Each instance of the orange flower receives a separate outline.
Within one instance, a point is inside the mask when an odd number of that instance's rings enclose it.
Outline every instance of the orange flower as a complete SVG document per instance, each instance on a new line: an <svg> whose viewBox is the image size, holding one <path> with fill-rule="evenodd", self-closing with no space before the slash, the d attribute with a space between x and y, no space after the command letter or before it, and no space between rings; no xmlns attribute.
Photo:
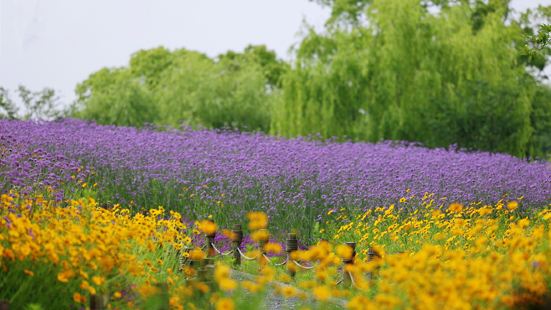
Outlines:
<svg viewBox="0 0 551 310"><path fill-rule="evenodd" d="M463 209L463 205L459 203L453 203L449 206L448 210L453 213L458 213L462 211Z"/></svg>
<svg viewBox="0 0 551 310"><path fill-rule="evenodd" d="M198 225L198 229L202 232L207 235L213 235L215 232L216 234L217 226L213 221L209 220L201 220Z"/></svg>
<svg viewBox="0 0 551 310"><path fill-rule="evenodd" d="M280 244L276 243L269 242L264 246L264 250L269 253L278 254L282 251L282 248Z"/></svg>
<svg viewBox="0 0 551 310"><path fill-rule="evenodd" d="M283 286L285 287L281 287L280 290L281 295L282 295L286 298L290 298L294 297L297 293L296 289L294 287L290 286Z"/></svg>
<svg viewBox="0 0 551 310"><path fill-rule="evenodd" d="M104 282L105 284L105 278L98 276L93 276L92 278L92 282L95 282L93 283L99 286L103 285Z"/></svg>
<svg viewBox="0 0 551 310"><path fill-rule="evenodd" d="M189 256L191 260L195 260L195 261L204 259L206 256L206 254L199 248L194 248L189 252Z"/></svg>
<svg viewBox="0 0 551 310"><path fill-rule="evenodd" d="M263 229L255 231L251 235L251 239L252 239L257 242L262 241L267 241L269 238L269 233L267 230Z"/></svg>
<svg viewBox="0 0 551 310"><path fill-rule="evenodd" d="M222 298L218 300L216 304L216 310L233 310L235 307L232 299L228 298Z"/></svg>
<svg viewBox="0 0 551 310"><path fill-rule="evenodd" d="M73 295L73 300L77 303L85 303L86 301L86 297L77 292L76 291Z"/></svg>
<svg viewBox="0 0 551 310"><path fill-rule="evenodd" d="M336 252L339 257L344 260L348 260L352 257L353 253L353 249L350 246L341 244L342 245L338 245L336 249Z"/></svg>
<svg viewBox="0 0 551 310"><path fill-rule="evenodd" d="M68 282L70 278L74 276L74 272L70 270L66 270L64 271L59 273L57 277L58 281L65 283L67 283Z"/></svg>
<svg viewBox="0 0 551 310"><path fill-rule="evenodd" d="M324 301L328 300L331 296L331 292L327 286L318 286L313 289L313 292L314 296L317 300Z"/></svg>
<svg viewBox="0 0 551 310"><path fill-rule="evenodd" d="M268 222L268 218L266 214L262 212L248 212L247 216L249 220L249 224L248 225L249 229L254 230L263 229L267 227Z"/></svg>

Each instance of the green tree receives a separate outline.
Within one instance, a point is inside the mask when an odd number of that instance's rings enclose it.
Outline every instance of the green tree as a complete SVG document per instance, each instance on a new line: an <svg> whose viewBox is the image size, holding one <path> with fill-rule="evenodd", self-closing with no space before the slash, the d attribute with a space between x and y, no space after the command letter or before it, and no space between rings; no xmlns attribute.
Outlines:
<svg viewBox="0 0 551 310"><path fill-rule="evenodd" d="M536 119L543 119L541 115L536 118L532 115L536 96L542 84L526 71L533 62L521 62L521 43L528 39L520 22L511 18L509 1L446 1L390 0L353 1L348 0L321 0L323 4L332 6L332 16L324 33L309 32L297 50L297 58L292 69L284 77L284 98L275 107L272 124L272 133L290 136L320 133L325 139L333 136L374 141L389 139L418 141L432 147L456 144L463 148L505 152L520 156L530 153Z"/></svg>
<svg viewBox="0 0 551 310"><path fill-rule="evenodd" d="M536 94L533 100L531 117L531 121L534 129L529 146L529 149L527 153L527 157L534 158L546 158L551 159L551 87L544 85L537 88Z"/></svg>
<svg viewBox="0 0 551 310"><path fill-rule="evenodd" d="M282 77L289 68L289 64L278 58L275 52L270 50L264 45L248 45L242 53L230 51L227 52L218 56L218 60L232 66L237 69L243 66L249 66L251 62L259 65L269 87L273 89L281 87Z"/></svg>
<svg viewBox="0 0 551 310"><path fill-rule="evenodd" d="M0 87L0 119L12 119L35 120L53 120L65 116L66 112L61 109L59 99L53 89L47 88L37 91L33 91L23 85L19 85L16 91L23 109L19 109L6 88Z"/></svg>
<svg viewBox="0 0 551 310"><path fill-rule="evenodd" d="M170 69L174 59L174 55L167 49L163 47L159 47L147 50L141 50L133 54L130 60L129 70L132 75L137 78L143 78L149 89L156 89L162 81L162 76L165 71Z"/></svg>
<svg viewBox="0 0 551 310"><path fill-rule="evenodd" d="M168 124L175 126L185 123L192 126L203 126L209 128L227 128L243 130L268 130L270 122L269 94L266 88L267 82L261 67L251 59L224 56L217 62L200 54L189 53L182 57L178 57L173 63L173 67L163 78L164 83L162 89L159 93L158 102L162 109L161 117Z"/></svg>
<svg viewBox="0 0 551 310"><path fill-rule="evenodd" d="M197 127L268 131L270 124L271 102L278 96L281 77L289 66L277 58L275 53L264 46L249 46L242 52L229 52L212 59L202 53L183 49L171 51L162 47L146 50L141 50L132 55L127 67L112 69L105 68L93 74L86 80L77 86L77 100L73 115L83 118L110 124L140 126L147 123L176 126L185 124Z"/></svg>
<svg viewBox="0 0 551 310"><path fill-rule="evenodd" d="M362 138L363 134L359 131L366 120L365 107L367 75L365 63L366 51L357 49L356 45L361 43L365 34L359 30L351 33L336 32L330 37L324 37L312 32L303 42L297 52L298 60L295 67L285 77L283 84L283 97L274 108L272 126L273 133L291 136L318 134L326 138L333 137Z"/></svg>
<svg viewBox="0 0 551 310"><path fill-rule="evenodd" d="M147 87L142 79L133 77L130 71L126 68L122 68L110 69L104 68L93 74L85 81L79 84L76 89L77 97L76 104L73 109L73 116L93 120L101 124L109 124L131 126L141 126L147 123L152 123L156 121L157 113L153 95Z"/></svg>
<svg viewBox="0 0 551 310"><path fill-rule="evenodd" d="M0 87L0 119L16 119L17 117L18 110L15 104L11 98L7 89L3 87Z"/></svg>
<svg viewBox="0 0 551 310"><path fill-rule="evenodd" d="M551 6L545 7L541 6L535 11L529 10L523 14L518 22L524 33L523 41L516 42L519 49L519 58L520 62L527 66L536 68L541 71L545 69L550 55L551 55L551 25L545 24L538 24L535 28L533 25L533 20L537 19L547 21L547 22L551 21Z"/></svg>

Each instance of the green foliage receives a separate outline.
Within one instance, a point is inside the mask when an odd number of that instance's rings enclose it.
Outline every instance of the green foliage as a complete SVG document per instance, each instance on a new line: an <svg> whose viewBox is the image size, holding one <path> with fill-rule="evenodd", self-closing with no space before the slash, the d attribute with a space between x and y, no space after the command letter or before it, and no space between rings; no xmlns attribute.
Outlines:
<svg viewBox="0 0 551 310"><path fill-rule="evenodd" d="M521 41L515 42L519 50L519 61L529 67L534 67L540 70L544 70L551 52L551 25L545 24L551 22L551 5L547 6L541 6L536 10L528 10L521 15L517 22L522 29L524 36Z"/></svg>
<svg viewBox="0 0 551 310"><path fill-rule="evenodd" d="M129 68L132 76L135 77L144 79L147 86L151 89L155 89L162 81L163 72L171 66L174 58L171 52L165 48L160 47L148 50L141 50L132 55Z"/></svg>
<svg viewBox="0 0 551 310"><path fill-rule="evenodd" d="M61 270L60 266L52 264L38 264L30 260L14 263L10 263L6 266L0 279L0 300L8 301L12 309L32 309L38 307L47 305L47 309L71 309L72 301L73 292L78 291L78 286L70 283L60 283L57 279L57 275ZM25 274L25 270L33 272L32 276ZM56 295L56 299L51 297ZM30 304L35 304L32 308Z"/></svg>
<svg viewBox="0 0 551 310"><path fill-rule="evenodd" d="M324 38L312 33L298 51L298 55L308 55L300 59L293 71L288 74L284 81L284 91L283 98L274 109L272 129L275 133L281 133L291 136L314 134L320 133L322 137L340 136L357 137L358 124L363 124L366 117L362 114L364 105L366 76L365 68L365 51L359 51L353 46L362 39L362 33L356 32L349 36L342 33L336 33L334 37L330 39ZM334 55L326 56L326 49L335 51Z"/></svg>
<svg viewBox="0 0 551 310"><path fill-rule="evenodd" d="M9 91L6 89L2 87L0 87L0 119L15 119L17 114L18 110L16 106L12 100L9 95Z"/></svg>
<svg viewBox="0 0 551 310"><path fill-rule="evenodd" d="M8 90L0 86L0 119L12 119L35 120L52 120L62 117L67 113L59 109L59 100L52 88L45 88L39 91L32 91L24 86L20 85L16 91L23 108L21 111L15 102L11 97Z"/></svg>
<svg viewBox="0 0 551 310"><path fill-rule="evenodd" d="M267 80L263 74L262 68L258 64L246 57L234 57L222 56L219 61L215 61L195 52L189 52L173 61L172 68L163 77L163 84L159 91L157 98L161 111L160 115L163 123L175 126L185 123L192 126L204 126L208 128L227 128L243 130L260 130L267 131L270 121L269 93L267 89Z"/></svg>
<svg viewBox="0 0 551 310"><path fill-rule="evenodd" d="M244 65L251 63L254 63L260 66L261 71L266 79L268 85L272 88L281 87L281 79L284 73L289 69L289 65L285 62L278 59L275 52L267 49L267 47L263 45L250 45L245 48L243 53L238 53L231 51L217 56L219 60L228 64L235 69L238 69Z"/></svg>
<svg viewBox="0 0 551 310"><path fill-rule="evenodd" d="M311 28L295 51L295 59L292 65L278 59L275 53L264 46L248 46L241 52L229 51L212 59L201 53L184 49L170 50L162 47L139 51L133 55L126 67L99 70L77 86L78 99L71 115L108 124L139 126L149 123L174 126L186 125L198 127L261 131L287 136L319 135L326 138L378 141L387 139L417 141L431 147L445 147L455 144L461 148L505 152L521 157L545 157L549 150L549 87L542 83L543 73L551 54L550 35L551 6L546 6L518 15L512 14L509 0L471 1L441 0L314 0L332 11L325 32L317 33ZM5 101L0 101L0 110L4 107L4 117L11 115Z"/></svg>
<svg viewBox="0 0 551 310"><path fill-rule="evenodd" d="M324 6L327 6L331 8L331 15L328 21L328 24L338 23L341 22L357 24L361 18L361 14L367 6L373 0L313 0Z"/></svg>
<svg viewBox="0 0 551 310"><path fill-rule="evenodd" d="M78 105L72 116L93 120L101 124L108 124L141 126L145 123L150 123L155 121L156 117L156 107L154 104L153 95L142 80L132 76L128 69L109 69L105 68L93 74L84 82L78 85L76 90Z"/></svg>
<svg viewBox="0 0 551 310"><path fill-rule="evenodd" d="M519 42L533 41L530 47L543 54L548 36L539 32L532 40L527 37L520 21L510 19L509 1L459 1L382 0L362 1L335 0L322 2L333 7L333 15L326 32L321 34L310 31L299 47L294 68L284 76L284 98L274 108L272 133L288 136L318 134L323 138L336 137L375 141L390 139L397 140L419 141L428 146L439 147L455 144L462 148L504 152L520 156L534 156L541 151L546 123L551 114L545 110L546 103L541 94L547 92L547 88L527 72L526 68L535 62L521 62L523 48ZM537 68L544 68L547 59L544 55Z"/></svg>
<svg viewBox="0 0 551 310"><path fill-rule="evenodd" d="M544 158L547 154L548 160L551 153L551 87L539 87L537 90L533 100L531 118L531 123L533 124L534 130L529 146L530 148L528 153L531 157Z"/></svg>
<svg viewBox="0 0 551 310"><path fill-rule="evenodd" d="M77 86L78 97L74 112L75 116L110 124L140 126L146 123L153 123L164 125L179 126L183 124L198 127L269 131L271 102L278 96L281 77L287 69L288 65L277 58L274 52L270 51L264 46L248 46L243 53L229 52L213 59L201 53L182 49L170 51L162 47L137 52L132 56L128 67L109 69L105 68L93 74L86 80Z"/></svg>

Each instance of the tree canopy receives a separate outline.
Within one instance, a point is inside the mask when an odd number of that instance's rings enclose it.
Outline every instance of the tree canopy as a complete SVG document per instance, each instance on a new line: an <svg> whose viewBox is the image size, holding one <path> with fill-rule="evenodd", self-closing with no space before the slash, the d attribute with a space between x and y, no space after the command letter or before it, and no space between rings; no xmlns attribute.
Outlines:
<svg viewBox="0 0 551 310"><path fill-rule="evenodd" d="M512 18L508 1L453 1L379 0L364 1L342 0L321 0L321 4L332 6L332 15L324 32L320 33L310 31L298 47L296 60L293 67L284 78L284 99L274 108L272 133L290 136L318 133L324 138L337 137L369 141L392 140L417 141L434 148L455 144L462 148L504 152L520 156L534 156L537 148L532 146L537 141L551 141L548 133L541 132L538 124L549 123L551 112L542 112L549 104L546 95L550 89L528 71L544 69L549 55L546 44L545 26L539 27L544 31L538 34L528 31L528 21L535 21L524 14L520 20Z"/></svg>
<svg viewBox="0 0 551 310"><path fill-rule="evenodd" d="M229 51L214 57L185 49L169 50L163 47L139 51L132 55L128 65L120 68L103 68L78 85L74 116L110 124L141 126L147 123L175 126L186 125L198 127L259 131L290 137L313 135L326 138L374 141L389 140L415 141L430 147L447 147L453 144L459 148L509 153L521 157L542 157L551 150L551 91L544 72L551 54L550 35L551 5L522 13L513 11L508 0L313 0L331 8L332 13L323 32L309 29L294 50L292 62L285 62L265 46L248 46L241 52Z"/></svg>
<svg viewBox="0 0 551 310"><path fill-rule="evenodd" d="M269 131L271 102L278 92L281 77L289 66L277 58L275 53L264 46L249 46L242 52L228 52L213 58L199 52L182 49L171 51L163 47L139 51L133 54L127 66L119 68L104 68L96 72L76 87L77 97L75 116L108 124L141 126L147 123L152 123L175 126L186 125L210 128L225 128L243 130L256 130Z"/></svg>

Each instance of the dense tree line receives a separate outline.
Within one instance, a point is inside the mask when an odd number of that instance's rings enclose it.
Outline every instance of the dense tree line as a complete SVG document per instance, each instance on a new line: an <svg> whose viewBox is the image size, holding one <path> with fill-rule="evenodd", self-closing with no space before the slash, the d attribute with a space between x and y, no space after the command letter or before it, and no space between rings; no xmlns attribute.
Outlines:
<svg viewBox="0 0 551 310"><path fill-rule="evenodd" d="M201 53L184 49L170 51L162 47L137 52L131 58L128 66L121 68L104 68L94 73L86 80L77 86L77 103L74 110L76 116L108 124L141 126L146 123L151 123L175 126L185 125L212 128L228 128L242 130L252 130L269 131L270 117L273 99L279 91L281 77L288 67L286 63L277 59L275 53L262 46L249 46L243 53L229 52L212 59Z"/></svg>
<svg viewBox="0 0 551 310"><path fill-rule="evenodd" d="M323 138L375 141L386 140L418 141L430 147L444 147L455 144L460 148L504 152L523 157L542 157L551 150L551 88L544 83L542 73L550 56L549 37L550 27L543 24L551 18L551 7L542 7L536 11L514 15L507 0L471 1L465 0L318 0L319 4L331 7L332 13L323 32L309 31L295 49L292 63L285 63L264 46L250 46L241 52L230 52L211 58L201 53L182 49L170 51L162 47L135 53L127 66L120 68L103 68L77 86L78 101L74 108L74 115L102 123L139 126L148 123L176 126L185 125L266 132L290 137L316 134Z"/></svg>

